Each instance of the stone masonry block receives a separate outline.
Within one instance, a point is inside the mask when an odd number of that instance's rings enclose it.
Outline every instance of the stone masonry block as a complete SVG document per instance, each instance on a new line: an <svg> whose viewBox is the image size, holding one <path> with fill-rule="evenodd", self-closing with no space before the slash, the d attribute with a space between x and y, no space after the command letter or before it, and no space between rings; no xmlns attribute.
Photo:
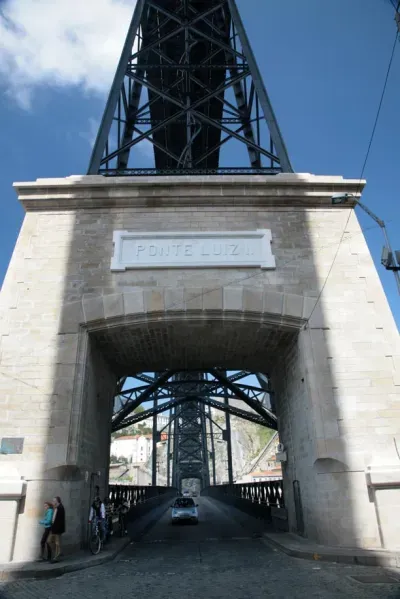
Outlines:
<svg viewBox="0 0 400 599"><path fill-rule="evenodd" d="M185 307L184 298L184 287L180 288L165 288L164 292L165 304L165 311L183 311Z"/></svg>
<svg viewBox="0 0 400 599"><path fill-rule="evenodd" d="M110 295L105 295L103 298L104 308L104 312L105 318L111 318L118 317L124 315L124 309L123 294L112 294Z"/></svg>
<svg viewBox="0 0 400 599"><path fill-rule="evenodd" d="M400 356L393 356L394 367L395 367L393 374L393 381L395 386L400 386Z"/></svg>
<svg viewBox="0 0 400 599"><path fill-rule="evenodd" d="M254 288L246 288L246 286L243 290L243 307L245 312L255 312L261 314L263 307L263 294L262 289Z"/></svg>
<svg viewBox="0 0 400 599"><path fill-rule="evenodd" d="M293 317L302 318L303 314L303 297L298 295L290 294L284 294L284 298L283 315Z"/></svg>
<svg viewBox="0 0 400 599"><path fill-rule="evenodd" d="M243 312L243 288L237 288L228 286L223 288L223 307L224 311L238 311Z"/></svg>
<svg viewBox="0 0 400 599"><path fill-rule="evenodd" d="M302 317L307 320L309 319L316 307L317 298L305 296L303 299L303 312Z"/></svg>
<svg viewBox="0 0 400 599"><path fill-rule="evenodd" d="M281 315L283 311L283 303L284 295L281 293L268 290L264 290L263 299L263 312L266 313Z"/></svg>
<svg viewBox="0 0 400 599"><path fill-rule="evenodd" d="M323 307L323 301L321 297L315 305L316 299L310 298L304 298L304 308L303 313L305 318L310 321L308 323L311 328L325 328L329 326L328 318L325 315ZM312 303L310 300L314 301L314 309L313 307L308 315L308 313Z"/></svg>
<svg viewBox="0 0 400 599"><path fill-rule="evenodd" d="M145 289L144 292L145 312L164 312L165 306L163 289L159 290L160 289Z"/></svg>
<svg viewBox="0 0 400 599"><path fill-rule="evenodd" d="M137 289L137 290L129 292L123 294L123 299L125 315L144 313L144 294L143 289Z"/></svg>
<svg viewBox="0 0 400 599"><path fill-rule="evenodd" d="M86 323L91 321L100 320L104 319L104 311L103 298L100 296L96 297L85 298L85 296L83 300L83 309Z"/></svg>
<svg viewBox="0 0 400 599"><path fill-rule="evenodd" d="M184 291L185 309L189 311L202 310L203 306L203 288L185 288Z"/></svg>
<svg viewBox="0 0 400 599"><path fill-rule="evenodd" d="M223 292L222 288L216 289L203 288L203 310L214 310L218 311L222 310L223 306Z"/></svg>
<svg viewBox="0 0 400 599"><path fill-rule="evenodd" d="M329 272L348 217L348 208L332 208L330 197L333 192L359 192L359 181L299 174L283 174L273 178L264 176L137 178L80 177L20 184L16 186L27 215L0 297L9 332L1 341L0 428L27 439L23 456L1 456L19 469L22 477L41 479L43 466L63 469L69 463L82 470L100 471L104 482L109 456L109 410L117 372L127 372L131 362L156 366L219 363L268 372L276 392L280 437L289 450L284 483L287 489L287 508L292 522L296 522L292 488L294 479L300 482L306 535L315 542L360 547L352 525L365 529L365 537L379 538L373 504L369 500L363 471L357 481L330 469L334 459L359 472L371 457L386 464L386 454L395 457L393 435L399 438L400 406L400 383L396 329L354 212L347 226L356 241L342 245L321 301L314 303ZM271 231L277 270L212 267L141 268L112 273L110 269L113 231L167 232L253 231L267 226ZM80 543L82 511L71 506L86 505L87 493L62 478L62 485L47 481L27 493L26 511L37 510L31 523L21 513L15 543L15 554L19 560L29 560L37 551L37 525L42 499L61 493L71 520L67 533ZM297 334L282 333L279 323L300 324L309 318L311 326ZM80 324L86 321L95 324L103 344L89 343L89 334ZM105 319L126 313L126 325L116 332ZM381 509L382 523L389 522L400 509L397 499L394 507ZM147 312L150 323L130 323L129 315L143 316ZM29 550L29 537L35 537L33 551ZM318 459L321 476L312 465ZM43 447L48 446L48 455L43 459ZM306 247L308 256L298 258ZM106 361L108 340L110 363Z"/></svg>

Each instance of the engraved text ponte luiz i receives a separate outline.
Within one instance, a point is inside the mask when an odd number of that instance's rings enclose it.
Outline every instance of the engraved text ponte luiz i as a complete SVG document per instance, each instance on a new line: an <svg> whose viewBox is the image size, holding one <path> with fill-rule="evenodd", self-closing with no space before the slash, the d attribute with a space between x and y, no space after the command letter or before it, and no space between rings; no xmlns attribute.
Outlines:
<svg viewBox="0 0 400 599"><path fill-rule="evenodd" d="M166 233L149 233L143 234L126 231L115 231L113 240L114 244L114 252L111 264L111 270L116 271L139 268L176 267L235 267L245 266L271 269L275 268L275 261L271 247L271 230L264 230L205 233L182 232Z"/></svg>

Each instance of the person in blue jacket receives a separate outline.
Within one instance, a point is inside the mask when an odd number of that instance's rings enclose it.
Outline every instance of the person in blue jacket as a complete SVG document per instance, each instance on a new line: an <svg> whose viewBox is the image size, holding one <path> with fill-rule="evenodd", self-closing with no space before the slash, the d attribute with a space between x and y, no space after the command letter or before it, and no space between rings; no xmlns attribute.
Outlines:
<svg viewBox="0 0 400 599"><path fill-rule="evenodd" d="M47 560L51 561L51 549L48 541L51 530L53 515L53 506L51 502L44 502L45 511L44 518L40 522L41 525L44 526L44 532L42 536L40 544L41 546L41 554L40 561L46 560L45 554L45 550L47 547Z"/></svg>

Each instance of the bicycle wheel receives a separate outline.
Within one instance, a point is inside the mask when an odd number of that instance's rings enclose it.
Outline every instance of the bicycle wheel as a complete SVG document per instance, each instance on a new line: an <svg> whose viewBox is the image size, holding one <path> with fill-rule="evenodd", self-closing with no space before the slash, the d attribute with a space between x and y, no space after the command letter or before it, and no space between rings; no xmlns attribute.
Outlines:
<svg viewBox="0 0 400 599"><path fill-rule="evenodd" d="M90 550L93 555L97 555L100 552L101 548L101 540L99 532L97 529L94 529L91 531L89 544Z"/></svg>

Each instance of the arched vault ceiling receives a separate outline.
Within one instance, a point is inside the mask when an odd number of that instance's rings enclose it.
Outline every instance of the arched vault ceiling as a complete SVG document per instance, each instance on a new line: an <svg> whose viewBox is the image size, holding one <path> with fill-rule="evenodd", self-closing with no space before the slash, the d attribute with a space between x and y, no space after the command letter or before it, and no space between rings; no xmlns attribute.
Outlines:
<svg viewBox="0 0 400 599"><path fill-rule="evenodd" d="M166 369L189 370L203 370L217 366L224 369L243 369L254 371L268 372L272 363L279 355L280 348L287 344L295 333L273 326L260 325L260 323L235 321L231 322L223 320L203 322L182 321L123 325L92 332L91 336L102 350L107 360L119 375L130 375L139 371L160 371Z"/></svg>

